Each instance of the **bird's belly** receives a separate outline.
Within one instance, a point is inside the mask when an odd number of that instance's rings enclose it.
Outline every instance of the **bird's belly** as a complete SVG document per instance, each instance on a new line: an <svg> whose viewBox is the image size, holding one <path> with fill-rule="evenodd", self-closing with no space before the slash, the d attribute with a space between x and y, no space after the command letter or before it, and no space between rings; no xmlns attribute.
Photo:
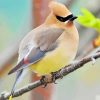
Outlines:
<svg viewBox="0 0 100 100"><path fill-rule="evenodd" d="M64 46L63 46L61 47L60 47L53 51L47 53L44 58L41 59L41 60L34 64L30 66L30 69L38 74L39 76L42 75L51 74L49 73L57 71L66 65L68 65L73 58L75 54L71 53L71 55L68 53L67 52L68 50L69 49Z"/></svg>

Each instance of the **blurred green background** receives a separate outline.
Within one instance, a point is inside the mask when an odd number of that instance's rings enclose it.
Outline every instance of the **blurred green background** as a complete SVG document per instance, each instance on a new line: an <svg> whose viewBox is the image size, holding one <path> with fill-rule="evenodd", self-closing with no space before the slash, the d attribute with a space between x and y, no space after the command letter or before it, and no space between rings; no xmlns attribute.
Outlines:
<svg viewBox="0 0 100 100"><path fill-rule="evenodd" d="M37 16L33 15L34 12L33 7L34 9L34 5L33 1L42 2L42 0L0 0L0 93L6 91L10 91L13 84L15 78L15 74L13 75L8 76L7 73L11 68L11 67L15 65L17 61L17 56L18 56L17 52L18 50L18 46L21 40L31 29L35 27L35 22L34 17L36 17ZM63 79L56 82L59 84L54 85L51 98L47 100L100 100L99 95L100 97L100 77L99 79L100 73L100 60L99 58L93 66L92 63L90 63L86 64L83 68L79 69L76 71L63 78ZM100 16L100 0L74 0L55 0L64 3L71 11L73 13L76 15L81 15L81 8L86 8L93 13L93 15L97 17L98 19ZM75 23L79 31L80 38L80 42L78 51L77 56L84 54L85 50L91 48L92 43L93 39L97 36L97 32L93 29L84 27L82 26L76 21L76 23ZM31 82L31 73L28 73L25 77L25 78L20 84L18 87L21 87ZM30 92L25 94L20 97L13 99L16 100L33 100L31 97ZM43 2L47 2L47 0L43 0ZM35 8L35 10L39 8L37 4L37 8ZM43 7L40 7L42 12L43 8ZM39 99L34 99L35 100L41 100ZM44 100L44 99L40 99L42 100Z"/></svg>

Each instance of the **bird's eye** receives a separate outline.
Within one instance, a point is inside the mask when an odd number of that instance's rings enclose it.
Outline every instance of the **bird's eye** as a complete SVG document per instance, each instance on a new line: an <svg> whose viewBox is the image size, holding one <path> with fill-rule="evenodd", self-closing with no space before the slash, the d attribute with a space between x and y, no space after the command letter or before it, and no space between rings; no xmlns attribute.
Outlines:
<svg viewBox="0 0 100 100"><path fill-rule="evenodd" d="M64 22L70 20L72 17L73 19L73 14L71 14L65 17L57 16L56 17L59 21Z"/></svg>
<svg viewBox="0 0 100 100"><path fill-rule="evenodd" d="M62 22L65 22L65 18L60 16L56 16L57 19Z"/></svg>

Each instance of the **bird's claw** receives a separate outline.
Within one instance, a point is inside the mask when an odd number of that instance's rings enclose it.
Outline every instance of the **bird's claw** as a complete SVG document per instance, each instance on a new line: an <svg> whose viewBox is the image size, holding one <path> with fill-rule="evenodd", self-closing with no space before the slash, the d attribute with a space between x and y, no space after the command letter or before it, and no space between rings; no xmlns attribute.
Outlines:
<svg viewBox="0 0 100 100"><path fill-rule="evenodd" d="M56 72L51 72L52 77L52 81L54 84L58 84L56 82Z"/></svg>
<svg viewBox="0 0 100 100"><path fill-rule="evenodd" d="M92 63L92 65L94 65L96 61L94 57L91 57Z"/></svg>
<svg viewBox="0 0 100 100"><path fill-rule="evenodd" d="M61 80L63 77L63 69L64 71L63 67L60 71Z"/></svg>
<svg viewBox="0 0 100 100"><path fill-rule="evenodd" d="M43 83L44 84L43 87L44 89L47 85L46 78L45 76L42 76L40 80L42 84Z"/></svg>

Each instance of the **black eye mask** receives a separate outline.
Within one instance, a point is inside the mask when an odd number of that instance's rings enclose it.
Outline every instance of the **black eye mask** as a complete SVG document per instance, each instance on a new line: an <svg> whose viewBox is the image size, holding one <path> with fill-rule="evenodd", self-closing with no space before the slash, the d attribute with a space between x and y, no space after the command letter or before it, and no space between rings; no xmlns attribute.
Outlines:
<svg viewBox="0 0 100 100"><path fill-rule="evenodd" d="M78 17L74 16L72 15L74 14L71 14L66 17L56 16L56 17L59 21L64 22L68 20L72 21Z"/></svg>

